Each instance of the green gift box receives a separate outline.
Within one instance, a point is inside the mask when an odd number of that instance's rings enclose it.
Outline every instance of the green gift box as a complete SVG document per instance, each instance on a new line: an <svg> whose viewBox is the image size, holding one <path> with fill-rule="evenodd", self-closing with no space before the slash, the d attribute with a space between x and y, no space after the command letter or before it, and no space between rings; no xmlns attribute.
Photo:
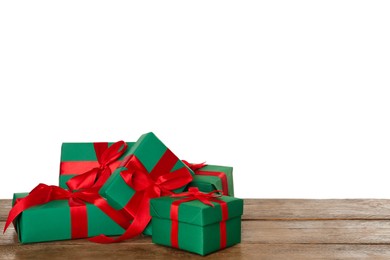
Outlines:
<svg viewBox="0 0 390 260"><path fill-rule="evenodd" d="M51 241L72 239L72 232L71 209L67 200L55 200L45 204L32 207L23 211L15 220L14 223L15 229L18 235L18 238L21 243L29 243ZM92 204L85 203L87 214L87 237L93 237L101 234L110 235L119 235L123 233L124 229L98 208ZM13 199L13 206L17 199L26 197L29 193L15 193Z"/></svg>
<svg viewBox="0 0 390 260"><path fill-rule="evenodd" d="M243 200L237 198L226 196L219 197L220 200L226 202L228 214L228 218L224 223L225 227L223 229L221 222L223 213L222 212L221 204L213 202L214 207L204 204L198 200L180 203L178 207L178 211L177 230L174 229L174 220L171 218L173 202L181 199L166 196L151 200L150 211L152 218L153 231L152 240L154 243L166 246L171 246L202 255L206 255L226 247L229 247L241 242L241 216L243 212ZM176 235L178 245L174 246L173 237ZM224 239L225 243L221 248L222 239Z"/></svg>
<svg viewBox="0 0 390 260"><path fill-rule="evenodd" d="M223 193L223 195L230 196L234 196L233 175L233 167L225 166L211 165L207 165L195 171L195 175L193 177L193 181L187 187L197 187L201 191L206 192L210 192L216 190L221 190Z"/></svg>
<svg viewBox="0 0 390 260"><path fill-rule="evenodd" d="M63 143L61 149L61 161L60 166L59 187L67 189L66 182L73 177L84 173L94 168L99 168L100 166L98 159L99 155L101 155L104 150L112 146L115 143L98 142L93 143ZM127 149L119 159L109 164L111 171L112 172L119 166L123 159L127 156L130 149L134 144L134 142L126 142L127 146Z"/></svg>
<svg viewBox="0 0 390 260"><path fill-rule="evenodd" d="M124 159L120 167L114 171L114 172L100 190L99 193L106 198L110 205L117 209L123 209L128 203L135 193L134 189L128 185L122 177L121 172L127 169L125 166L127 161L134 155L142 164L148 173L151 173L162 160L164 160L165 156L168 152L171 156L170 161L174 162L170 168L169 174L170 173L185 167L191 175L195 174L165 146L152 132L142 135L127 153L129 157ZM143 234L148 235L152 235L152 227L150 223L144 231ZM176 192L182 192L187 185L183 185L184 186L174 191Z"/></svg>

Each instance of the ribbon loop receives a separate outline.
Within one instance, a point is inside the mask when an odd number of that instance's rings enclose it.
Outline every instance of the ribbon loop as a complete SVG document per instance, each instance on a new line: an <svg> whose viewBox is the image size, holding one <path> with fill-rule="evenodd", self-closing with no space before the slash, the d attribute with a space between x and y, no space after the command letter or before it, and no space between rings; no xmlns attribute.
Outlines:
<svg viewBox="0 0 390 260"><path fill-rule="evenodd" d="M207 193L200 192L198 188L196 187L190 187L187 192L180 193L176 194L172 194L171 197L176 198L184 198L181 200L179 200L179 202L184 201L186 202L194 200L198 200L202 202L204 204L214 207L214 206L211 202L215 201L217 198L221 197L221 195L216 193L221 193L221 191L217 190Z"/></svg>
<svg viewBox="0 0 390 260"><path fill-rule="evenodd" d="M99 156L98 160L101 165L101 167L108 167L106 166L113 162L120 158L121 155L126 151L127 147L127 143L121 140L111 145L111 146L104 150L104 152Z"/></svg>

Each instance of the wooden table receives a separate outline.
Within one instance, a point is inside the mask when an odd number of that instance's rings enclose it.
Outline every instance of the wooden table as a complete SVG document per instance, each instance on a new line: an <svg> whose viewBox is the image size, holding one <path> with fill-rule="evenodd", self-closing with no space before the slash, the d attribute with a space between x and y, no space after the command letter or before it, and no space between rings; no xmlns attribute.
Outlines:
<svg viewBox="0 0 390 260"><path fill-rule="evenodd" d="M369 199L365 200L312 200L290 199L246 199L242 224L242 243L235 246L210 255L204 258L221 259L349 259L375 258L390 259L390 200ZM193 259L202 257L190 253L152 244L150 237L143 237L116 244L102 245L92 243L85 239L21 245L17 241L17 237L13 228L9 228L5 234L0 236L0 259L73 259L157 259ZM0 228L3 229L6 217L10 208L10 200L0 200Z"/></svg>

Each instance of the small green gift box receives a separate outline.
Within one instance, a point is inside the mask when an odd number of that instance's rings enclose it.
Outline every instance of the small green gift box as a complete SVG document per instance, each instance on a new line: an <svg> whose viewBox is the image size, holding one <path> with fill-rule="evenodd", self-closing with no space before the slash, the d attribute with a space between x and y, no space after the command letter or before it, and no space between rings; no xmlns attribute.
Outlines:
<svg viewBox="0 0 390 260"><path fill-rule="evenodd" d="M160 196L167 190L177 192L181 192L192 179L193 172L166 147L154 134L150 132L141 136L128 152L128 157L124 159L121 165L114 172L100 190L99 193L114 207L119 210L120 209L136 217L137 211L132 207L135 204L146 203L143 205L135 205L140 207L142 211L149 212L149 199L145 199L145 195L157 192L151 197L156 197ZM152 235L152 226L149 224L145 229L143 233L147 235ZM135 189L140 196L136 198L143 197L139 202L132 201L133 196L136 194ZM139 177L143 180L134 183L141 187L134 187L132 182ZM177 188L171 190L166 186L173 186L168 183L176 183ZM133 169L134 164L138 165L136 169ZM174 180L169 180L171 176ZM143 174L136 175L141 172ZM184 183L182 179L186 179ZM164 187L164 180L166 183Z"/></svg>
<svg viewBox="0 0 390 260"><path fill-rule="evenodd" d="M210 165L206 165L201 168L196 170L195 169L195 174L193 177L193 181L187 187L197 187L201 191L206 192L210 192L216 190L222 191L223 195L230 196L234 196L233 175L233 167L227 166Z"/></svg>
<svg viewBox="0 0 390 260"><path fill-rule="evenodd" d="M79 238L96 236L101 234L110 235L121 235L127 226L122 227L118 224L95 205L88 203L78 205L70 206L68 200L54 200L45 204L34 206L25 210L17 216L17 218L13 221L15 229L18 235L18 238L21 243L29 243L50 241L74 239ZM29 193L15 193L13 199L13 206L20 199L26 197Z"/></svg>
<svg viewBox="0 0 390 260"><path fill-rule="evenodd" d="M237 198L226 196L222 196L217 198L207 199L211 204L209 205L202 201L196 199L187 201L188 198L181 199L176 197L168 196L157 198L151 200L150 213L152 217L152 222L153 230L152 241L157 244L181 249L202 255L206 255L241 242L241 216L243 212L243 200ZM191 188L190 191L192 190L197 188Z"/></svg>
<svg viewBox="0 0 390 260"><path fill-rule="evenodd" d="M107 151L110 147L112 150L114 144L118 145L119 142L115 143L103 142L96 142L94 143L63 143L61 149L61 157L59 181L59 187L67 189L68 187L66 182L73 177L78 176L94 169L102 169L106 166L112 172L119 166L123 159L127 156L130 149L134 144L134 142L126 142L128 148L117 151ZM126 148L119 145L118 148ZM113 158L119 156L117 159Z"/></svg>

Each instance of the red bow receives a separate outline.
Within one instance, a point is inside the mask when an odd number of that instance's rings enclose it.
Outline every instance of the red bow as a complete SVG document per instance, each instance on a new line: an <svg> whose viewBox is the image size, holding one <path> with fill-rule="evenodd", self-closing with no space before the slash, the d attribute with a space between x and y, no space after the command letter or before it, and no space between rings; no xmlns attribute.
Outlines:
<svg viewBox="0 0 390 260"><path fill-rule="evenodd" d="M228 218L228 212L227 203L218 198L222 196L216 193L222 192L218 190L207 193L200 192L197 187L190 187L188 191L189 192L185 192L171 195L171 197L176 198L184 197L182 199L174 201L171 206L170 217L172 221L171 232L171 246L175 248L179 248L179 244L178 233L179 225L178 221L179 217L179 204L195 200L199 200L204 204L214 207L214 205L210 202L215 202L220 204L222 213L222 219L220 223L220 247L221 249L226 247L227 238L226 227L226 221Z"/></svg>
<svg viewBox="0 0 390 260"><path fill-rule="evenodd" d="M90 203L95 205L123 228L126 229L129 225L129 219L118 211L117 211L108 204L104 198L94 191L90 190L85 190L76 192L72 192L57 186L51 186L44 184L39 184L25 197L17 201L10 211L3 232L5 232L8 227L17 216L25 210L35 206L45 204L51 201L58 200L68 200L70 208L71 216L72 238L82 238L88 236L88 228L87 211L85 203Z"/></svg>
<svg viewBox="0 0 390 260"><path fill-rule="evenodd" d="M214 201L215 202L220 196L221 198L221 194L216 194L223 192L219 190L215 190L213 191L208 193L200 192L198 188L196 187L190 187L187 192L184 192L176 194L172 194L171 197L176 198L184 198L173 203L178 202L182 203L195 200L199 200L200 201L204 204L214 207L214 205L210 202Z"/></svg>
<svg viewBox="0 0 390 260"><path fill-rule="evenodd" d="M141 162L134 155L130 157L125 166L127 170L121 172L121 176L127 184L136 191L128 203L125 207L125 211L135 217L132 223L128 228L123 235L115 239L102 235L91 239L92 241L100 243L109 243L122 241L140 235L149 223L151 219L149 208L150 203L150 199L166 195L172 194L172 190L174 190L184 186L192 180L192 176L186 167L170 172L178 160L168 148L167 150L157 164L149 174Z"/></svg>
<svg viewBox="0 0 390 260"><path fill-rule="evenodd" d="M182 160L182 162L192 170L195 172L207 165L205 162L196 164L187 162L186 160Z"/></svg>
<svg viewBox="0 0 390 260"><path fill-rule="evenodd" d="M123 155L127 148L127 144L123 141L119 141L108 147L108 143L94 143L94 146L99 166L85 172L70 179L66 183L70 190L77 190L89 188L94 188L98 189L103 186L111 174L110 164L114 162Z"/></svg>

